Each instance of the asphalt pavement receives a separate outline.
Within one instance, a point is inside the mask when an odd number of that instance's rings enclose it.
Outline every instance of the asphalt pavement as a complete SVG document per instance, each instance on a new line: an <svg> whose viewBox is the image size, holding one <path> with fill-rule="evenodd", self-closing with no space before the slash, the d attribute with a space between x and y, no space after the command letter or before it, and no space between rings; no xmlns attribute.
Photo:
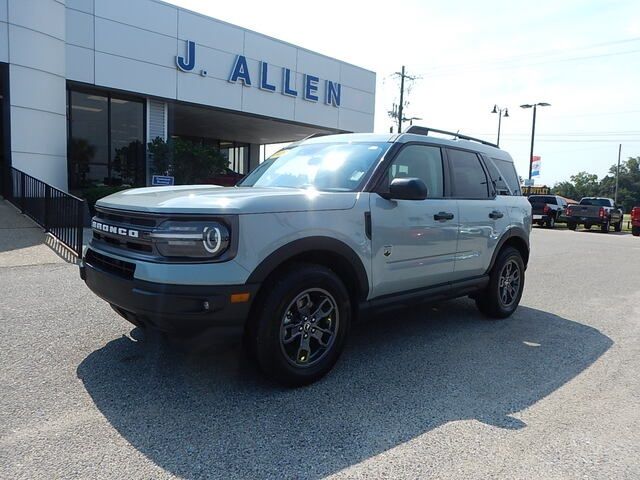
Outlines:
<svg viewBox="0 0 640 480"><path fill-rule="evenodd" d="M533 229L531 257L522 304L512 319L485 321L468 299L386 313L355 327L349 343L334 371L322 381L303 389L287 390L265 381L245 359L238 343L214 346L178 345L130 326L84 286L74 265L58 263L0 267L0 478L14 479L287 478L640 478L640 239L627 234Z"/></svg>

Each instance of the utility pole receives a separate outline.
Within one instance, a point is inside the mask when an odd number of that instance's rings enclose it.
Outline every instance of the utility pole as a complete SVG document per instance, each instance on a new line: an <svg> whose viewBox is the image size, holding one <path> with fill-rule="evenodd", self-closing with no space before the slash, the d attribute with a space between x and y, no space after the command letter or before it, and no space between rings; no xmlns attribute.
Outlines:
<svg viewBox="0 0 640 480"><path fill-rule="evenodd" d="M413 81L419 78L419 77L406 74L405 66L403 65L400 72L395 72L393 75L400 78L400 99L396 109L395 103L392 110L388 112L390 117L397 120L398 130L399 134L402 130L402 125L403 121L408 120L404 116L405 96L405 81Z"/></svg>
<svg viewBox="0 0 640 480"><path fill-rule="evenodd" d="M404 99L404 92L405 70L405 66L403 65L401 70L400 81L400 98L398 110L398 134L402 131L403 107Z"/></svg>
<svg viewBox="0 0 640 480"><path fill-rule="evenodd" d="M618 158L616 176L615 190L614 197L614 204L618 205L617 204L617 202L619 183L620 164L621 160L621 150L622 144L619 144L618 154Z"/></svg>

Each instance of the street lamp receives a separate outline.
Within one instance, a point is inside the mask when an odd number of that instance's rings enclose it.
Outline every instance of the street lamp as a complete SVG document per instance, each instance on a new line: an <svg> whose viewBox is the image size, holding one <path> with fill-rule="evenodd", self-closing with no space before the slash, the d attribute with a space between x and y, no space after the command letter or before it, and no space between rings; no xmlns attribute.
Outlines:
<svg viewBox="0 0 640 480"><path fill-rule="evenodd" d="M538 106L543 107L551 106L551 104L544 102L541 102L533 104L524 104L519 107L526 109L533 108L533 118L532 125L531 142L531 146L529 164L529 172L528 179L531 180L532 174L532 167L534 147L535 128L536 122L536 114Z"/></svg>
<svg viewBox="0 0 640 480"><path fill-rule="evenodd" d="M495 114L497 113L499 118L498 125L497 146L499 147L500 140L501 122L501 118L503 117L507 118L509 117L508 108L500 108L496 105L494 103L493 111L492 109L491 113Z"/></svg>

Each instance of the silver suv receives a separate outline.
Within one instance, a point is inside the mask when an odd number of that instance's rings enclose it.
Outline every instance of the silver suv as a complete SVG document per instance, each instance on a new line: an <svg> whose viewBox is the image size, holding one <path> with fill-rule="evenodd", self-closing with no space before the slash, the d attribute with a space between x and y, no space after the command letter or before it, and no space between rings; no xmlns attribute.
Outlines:
<svg viewBox="0 0 640 480"><path fill-rule="evenodd" d="M272 155L235 187L193 186L142 188L117 193L98 201L92 225L93 237L81 263L81 275L91 290L111 304L115 311L135 325L177 333L216 329L218 334L243 334L246 350L264 372L287 385L303 385L319 379L333 367L343 349L350 325L366 310L464 296L472 296L481 312L491 318L507 318L517 308L523 291L531 225L531 204L520 194L518 177L509 154L484 141L423 127L411 127L403 134L349 134L317 137L298 142Z"/></svg>

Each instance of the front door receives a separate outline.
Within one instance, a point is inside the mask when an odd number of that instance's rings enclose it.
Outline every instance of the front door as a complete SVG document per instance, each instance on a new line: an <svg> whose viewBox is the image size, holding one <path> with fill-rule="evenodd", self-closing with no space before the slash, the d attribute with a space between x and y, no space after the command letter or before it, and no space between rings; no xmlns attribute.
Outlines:
<svg viewBox="0 0 640 480"><path fill-rule="evenodd" d="M453 271L458 231L458 213L456 200L445 198L443 158L440 147L418 144L405 145L390 165L381 190L386 190L391 180L400 177L417 177L424 181L428 189L428 198L424 200L386 200L376 193L371 194L370 203L372 227L372 264L373 280L372 297L376 297L440 284L449 281Z"/></svg>
<svg viewBox="0 0 640 480"><path fill-rule="evenodd" d="M469 151L453 149L447 149L447 155L451 174L452 194L457 199L459 211L459 225L458 248L455 260L453 280L466 279L484 274L490 265L491 258L499 240L510 224L507 207L500 201L500 197L495 195L495 191L477 154Z"/></svg>

